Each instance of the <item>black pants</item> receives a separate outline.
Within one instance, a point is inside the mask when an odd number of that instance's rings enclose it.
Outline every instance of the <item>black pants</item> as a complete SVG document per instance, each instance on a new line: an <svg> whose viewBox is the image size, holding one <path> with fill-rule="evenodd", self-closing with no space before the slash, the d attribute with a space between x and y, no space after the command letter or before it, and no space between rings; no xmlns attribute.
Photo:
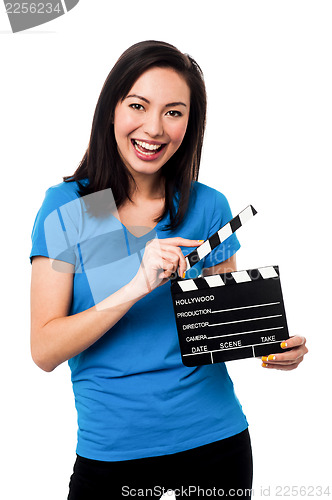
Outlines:
<svg viewBox="0 0 332 500"><path fill-rule="evenodd" d="M77 456L73 473L70 480L68 500L107 500L127 498L151 498L158 499L169 489L175 490L176 498L234 498L251 498L252 478L252 453L249 432L245 430L239 434L217 442L175 454L124 461L112 462L96 461Z"/></svg>

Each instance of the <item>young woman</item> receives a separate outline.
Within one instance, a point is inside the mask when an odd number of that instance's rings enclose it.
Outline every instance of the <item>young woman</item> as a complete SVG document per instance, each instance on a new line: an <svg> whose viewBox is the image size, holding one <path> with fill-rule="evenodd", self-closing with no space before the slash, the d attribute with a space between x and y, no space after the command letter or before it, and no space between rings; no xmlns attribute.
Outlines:
<svg viewBox="0 0 332 500"><path fill-rule="evenodd" d="M159 498L168 487L174 489L178 496L201 497L203 491L214 488L218 491L239 490L239 497L248 497L252 482L252 458L248 426L224 363L190 368L182 365L170 290L170 276L177 271L182 276L186 270L184 256L231 219L231 212L226 198L214 189L197 182L205 124L206 96L202 72L194 60L167 43L148 41L133 45L121 56L106 79L95 110L89 146L75 174L49 189L36 219L32 235L31 340L32 358L41 369L49 371L68 359L71 372L78 418L77 458L71 478L68 500L119 498L130 495ZM235 254L239 247L237 237L233 235L188 272L206 275L236 270ZM264 367L288 370L296 368L307 351L304 337L292 337L287 343L292 349L262 363Z"/></svg>

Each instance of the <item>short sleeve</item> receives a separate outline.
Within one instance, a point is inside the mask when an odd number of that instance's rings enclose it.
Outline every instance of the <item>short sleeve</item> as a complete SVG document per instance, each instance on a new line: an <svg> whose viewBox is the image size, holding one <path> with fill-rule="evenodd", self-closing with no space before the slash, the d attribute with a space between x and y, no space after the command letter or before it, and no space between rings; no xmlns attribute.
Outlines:
<svg viewBox="0 0 332 500"><path fill-rule="evenodd" d="M240 249L240 244L234 232L232 235L228 237L225 241L216 247L210 254L205 257L203 267L206 268L212 267L226 260L236 253ZM209 232L209 238L223 226L233 218L232 213L227 198L221 193L215 190L215 202L211 224Z"/></svg>
<svg viewBox="0 0 332 500"><path fill-rule="evenodd" d="M57 187L51 187L46 192L44 200L41 207L38 212L34 222L31 236L32 246L30 256L30 261L32 261L32 257L39 255L59 260L75 265L77 260L76 256L77 230L77 222L78 206L79 200L75 195L74 199L67 193Z"/></svg>

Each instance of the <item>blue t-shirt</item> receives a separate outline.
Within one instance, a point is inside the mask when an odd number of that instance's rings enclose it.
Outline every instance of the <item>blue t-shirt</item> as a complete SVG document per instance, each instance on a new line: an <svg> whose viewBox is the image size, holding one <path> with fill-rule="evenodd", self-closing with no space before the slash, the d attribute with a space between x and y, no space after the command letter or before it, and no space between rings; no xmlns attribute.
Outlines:
<svg viewBox="0 0 332 500"><path fill-rule="evenodd" d="M224 363L189 368L182 364L169 281L137 302L115 325L90 347L68 361L70 368L78 420L78 434L77 455L96 460L117 461L176 453L232 436L246 429L248 425ZM222 193L198 182L194 183L186 218L176 230L161 231L169 221L168 215L144 236L136 237L114 215L96 217L91 215L83 198L78 198L76 182L61 183L47 190L45 199L37 215L32 233L32 249L30 257L41 255L74 264L73 291L70 315L76 314L93 306L129 282L138 271L146 242L154 238L167 238L179 236L191 239L206 239L232 218L228 202ZM239 242L234 234L186 273L188 277L197 277L203 267L211 267L227 259L239 249ZM194 249L182 247L185 256Z"/></svg>

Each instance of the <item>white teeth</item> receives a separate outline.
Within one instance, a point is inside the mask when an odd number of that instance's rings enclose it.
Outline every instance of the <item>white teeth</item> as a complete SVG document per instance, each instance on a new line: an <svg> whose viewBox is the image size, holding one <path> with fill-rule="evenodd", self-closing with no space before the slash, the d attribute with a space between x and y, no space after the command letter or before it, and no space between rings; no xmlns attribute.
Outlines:
<svg viewBox="0 0 332 500"><path fill-rule="evenodd" d="M137 144L135 143L134 142L134 146L137 151L139 151L140 154L148 156L154 155L155 153L154 151L148 152L144 152L140 149L139 148Z"/></svg>
<svg viewBox="0 0 332 500"><path fill-rule="evenodd" d="M144 142L143 141L135 140L135 143L142 147L143 148L151 151L155 151L157 150L162 146L160 145L155 145Z"/></svg>

